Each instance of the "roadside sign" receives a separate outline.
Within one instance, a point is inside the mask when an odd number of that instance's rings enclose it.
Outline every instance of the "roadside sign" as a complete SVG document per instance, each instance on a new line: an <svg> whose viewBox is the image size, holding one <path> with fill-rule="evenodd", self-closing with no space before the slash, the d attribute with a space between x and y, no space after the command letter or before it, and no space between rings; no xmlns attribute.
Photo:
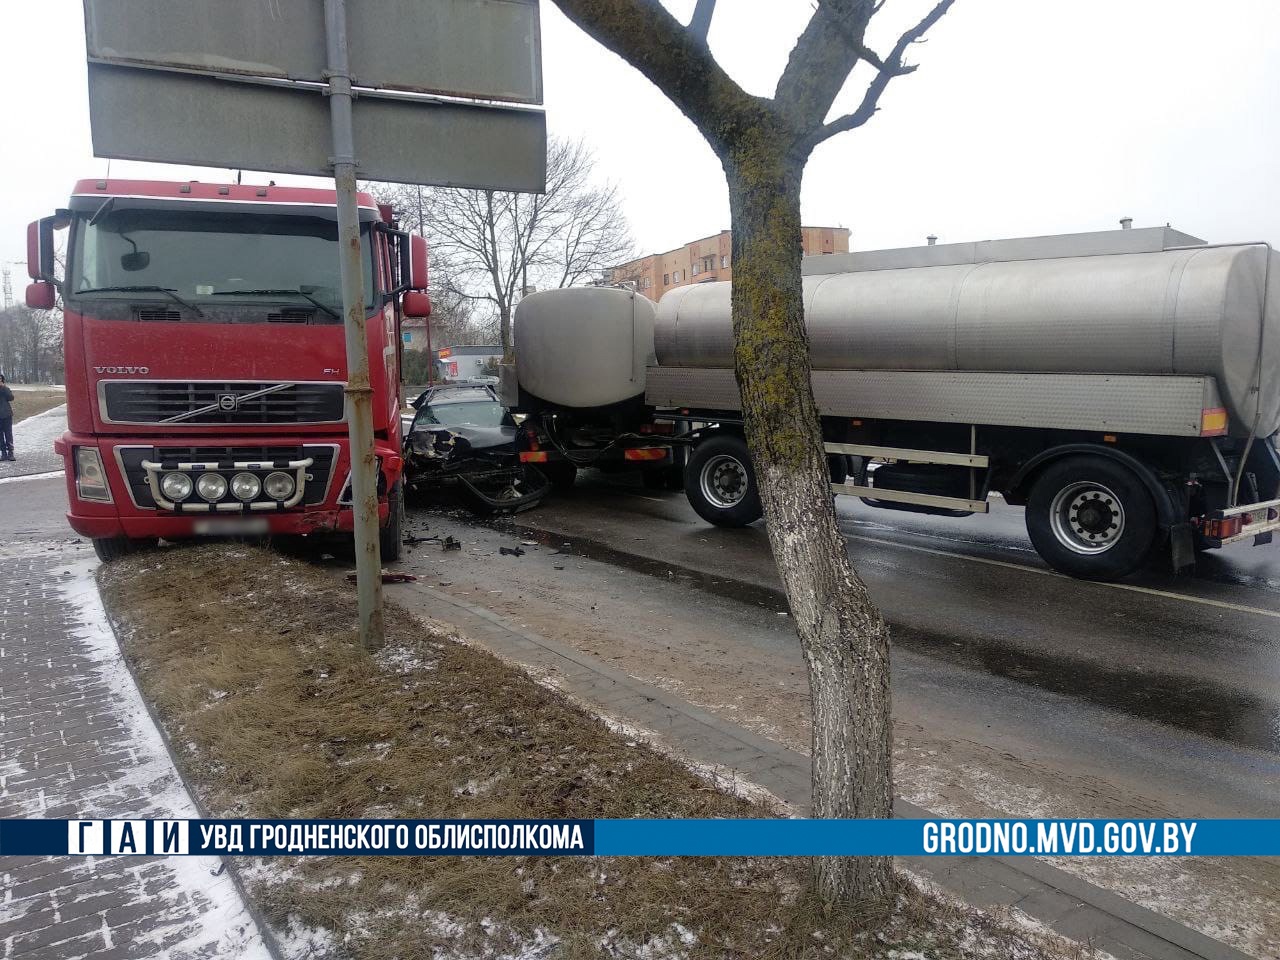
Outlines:
<svg viewBox="0 0 1280 960"><path fill-rule="evenodd" d="M324 176L332 175L329 105L320 88L279 82L234 82L212 76L89 63L89 99L94 151L98 156ZM359 154L358 177L371 180L533 192L543 190L546 141L545 118L540 110L446 100L425 101L400 95L365 92L353 104L354 137Z"/></svg>
<svg viewBox="0 0 1280 960"><path fill-rule="evenodd" d="M355 86L534 104L543 103L538 0L348 0L348 49ZM324 83L326 67L324 3L312 0L85 0L87 51L91 61Z"/></svg>

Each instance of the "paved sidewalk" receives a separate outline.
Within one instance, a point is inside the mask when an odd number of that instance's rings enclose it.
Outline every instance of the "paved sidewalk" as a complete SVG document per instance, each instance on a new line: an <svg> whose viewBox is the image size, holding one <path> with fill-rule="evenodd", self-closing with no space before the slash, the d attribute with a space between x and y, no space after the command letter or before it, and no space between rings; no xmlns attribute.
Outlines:
<svg viewBox="0 0 1280 960"><path fill-rule="evenodd" d="M0 546L0 815L6 818L184 818L199 817L121 659L96 593L91 550L63 527L53 532L47 509L39 521L46 529ZM139 958L267 958L257 928L227 873L210 858L90 857L0 857L0 956L7 960ZM0 490L0 501L10 509L36 503L34 488L41 487L41 500L54 496L64 503L60 478L7 482Z"/></svg>
<svg viewBox="0 0 1280 960"><path fill-rule="evenodd" d="M670 746L697 762L723 768L767 789L802 813L808 811L810 766L808 757L718 718L668 692L638 680L577 649L539 635L483 607L453 597L419 581L399 588L423 601L412 606L457 627L461 633L503 657L552 674L563 691L593 705L607 715L656 734ZM1120 960L1249 960L1245 954L1033 858L902 857L905 866L978 907L1013 907L1071 940L1088 944ZM927 811L901 800L894 806L899 817L931 818Z"/></svg>
<svg viewBox="0 0 1280 960"><path fill-rule="evenodd" d="M13 461L0 461L0 479L24 476L32 474L63 470L63 460L53 452L53 442L66 431L66 406L62 405L14 423L14 443L17 459Z"/></svg>

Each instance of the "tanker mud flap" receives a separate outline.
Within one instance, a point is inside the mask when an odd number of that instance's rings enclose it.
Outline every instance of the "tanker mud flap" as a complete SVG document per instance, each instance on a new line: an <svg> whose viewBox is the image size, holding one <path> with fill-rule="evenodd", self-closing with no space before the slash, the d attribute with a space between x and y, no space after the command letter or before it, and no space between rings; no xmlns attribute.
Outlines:
<svg viewBox="0 0 1280 960"><path fill-rule="evenodd" d="M464 497L472 511L484 515L500 515L521 512L537 505L551 489L551 483L538 469L519 465L508 468L471 473L458 473L456 477Z"/></svg>
<svg viewBox="0 0 1280 960"><path fill-rule="evenodd" d="M1193 567L1195 563L1195 542L1194 529L1190 523L1180 523L1169 527L1169 538L1172 568L1174 573Z"/></svg>

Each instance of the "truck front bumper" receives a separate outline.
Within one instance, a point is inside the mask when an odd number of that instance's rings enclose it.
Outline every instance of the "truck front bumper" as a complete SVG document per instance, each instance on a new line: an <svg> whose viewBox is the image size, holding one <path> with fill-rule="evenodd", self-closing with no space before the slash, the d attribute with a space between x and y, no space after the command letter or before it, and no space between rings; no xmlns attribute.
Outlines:
<svg viewBox="0 0 1280 960"><path fill-rule="evenodd" d="M181 441L163 441L155 447L140 441L68 434L54 445L66 464L65 478L69 505L67 521L79 535L94 539L118 537L176 540L207 536L246 534L300 536L350 533L353 529L353 513L348 502L349 459L345 444L309 438L219 438L218 444L236 448L267 444L322 447L332 451L324 477L312 474L312 494L302 503L286 509L220 511L207 508L198 512L182 512L160 508L145 486L139 487L136 468L132 485L125 465L138 458L128 453L145 449L164 455L166 442L177 448ZM86 447L98 450L110 492L110 502L81 497L76 480L75 448ZM397 452L378 449L383 468L380 486L379 523L385 523L390 513L384 492L399 479L402 461Z"/></svg>

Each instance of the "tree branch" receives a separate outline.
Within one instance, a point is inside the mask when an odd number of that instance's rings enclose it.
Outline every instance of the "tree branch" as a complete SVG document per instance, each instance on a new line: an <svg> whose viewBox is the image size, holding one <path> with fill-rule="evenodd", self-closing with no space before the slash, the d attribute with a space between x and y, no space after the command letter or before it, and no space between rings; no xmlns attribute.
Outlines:
<svg viewBox="0 0 1280 960"><path fill-rule="evenodd" d="M902 34L887 58L877 66L877 75L870 83L858 108L852 112L820 127L806 143L811 148L837 134L862 126L877 112L879 100L893 78L914 72L918 67L903 64L903 57L911 44L920 41L928 30L942 18L955 0L940 0L934 8L916 25Z"/></svg>
<svg viewBox="0 0 1280 960"><path fill-rule="evenodd" d="M747 94L716 62L705 42L673 17L658 0L553 0L563 13L586 33L629 63L654 84L692 121L718 154L726 145L726 118L736 116L745 108L758 109L760 100Z"/></svg>
<svg viewBox="0 0 1280 960"><path fill-rule="evenodd" d="M705 46L707 42L710 27L716 4L716 0L698 0L687 29L691 36Z"/></svg>
<svg viewBox="0 0 1280 960"><path fill-rule="evenodd" d="M775 90L775 100L785 113L796 118L798 127L805 131L820 125L864 49L863 38L874 9L870 0L819 0L817 8L793 49Z"/></svg>

